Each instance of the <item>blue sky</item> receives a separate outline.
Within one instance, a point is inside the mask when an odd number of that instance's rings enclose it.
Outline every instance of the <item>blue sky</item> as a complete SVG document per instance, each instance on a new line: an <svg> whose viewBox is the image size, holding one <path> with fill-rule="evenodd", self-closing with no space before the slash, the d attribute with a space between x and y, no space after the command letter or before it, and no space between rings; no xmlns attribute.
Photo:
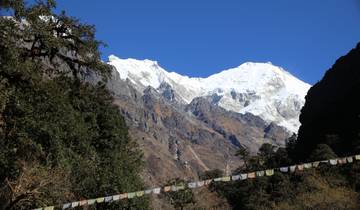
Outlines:
<svg viewBox="0 0 360 210"><path fill-rule="evenodd" d="M322 1L306 0L291 1L285 0L180 0L106 0L100 1L78 0L74 1L64 0L58 0L58 9L64 9L70 15L78 17L83 22L95 24L97 29L97 38L108 44L108 48L102 49L104 60L112 53L122 58L152 59L158 61L165 69L187 75L205 77L225 69L237 66L246 61L261 62L269 61L286 69L296 76L305 81L312 84L321 79L324 73L335 61L338 57L345 54L360 41L360 0L326 0Z"/></svg>

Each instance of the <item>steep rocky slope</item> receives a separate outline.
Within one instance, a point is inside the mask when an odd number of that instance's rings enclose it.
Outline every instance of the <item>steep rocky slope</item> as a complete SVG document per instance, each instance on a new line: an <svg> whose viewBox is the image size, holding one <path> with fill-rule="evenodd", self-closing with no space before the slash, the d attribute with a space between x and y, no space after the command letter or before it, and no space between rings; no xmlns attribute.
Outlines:
<svg viewBox="0 0 360 210"><path fill-rule="evenodd" d="M301 122L298 139L298 156L303 158L308 157L309 153L319 144L327 144L339 155L348 155L360 152L360 148L355 145L360 145L360 79L360 43L356 48L352 49L348 54L338 59L331 69L328 70L321 81L316 84L310 89L306 98L306 102L301 112L300 120Z"/></svg>
<svg viewBox="0 0 360 210"><path fill-rule="evenodd" d="M239 160L234 155L238 148L245 147L254 153L262 143L268 142L280 146L284 146L284 140L290 134L283 128L271 123L270 124L258 117L249 113L245 114L228 111L212 102L212 98L199 97L193 99L191 103L186 105L176 100L177 92L168 84L164 82L160 84L158 89L148 86L140 93L131 81L121 79L118 71L113 71L113 77L108 84L108 88L115 94L115 102L125 117L130 128L130 133L142 146L144 153L146 168L144 176L150 184L161 183L173 177L182 177L196 179L198 174L210 169L219 169L234 168L240 164Z"/></svg>

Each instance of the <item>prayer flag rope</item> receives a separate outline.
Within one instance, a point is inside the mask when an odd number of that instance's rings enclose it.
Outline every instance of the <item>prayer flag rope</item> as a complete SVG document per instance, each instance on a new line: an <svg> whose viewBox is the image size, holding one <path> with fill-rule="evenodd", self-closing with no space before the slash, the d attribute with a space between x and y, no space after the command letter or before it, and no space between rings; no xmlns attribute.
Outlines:
<svg viewBox="0 0 360 210"><path fill-rule="evenodd" d="M78 201L70 202L54 206L50 206L33 209L34 210L45 210L64 209L69 209L81 206L93 205L97 203L103 203L116 202L125 199L132 199L137 197L141 197L145 195L153 194L157 194L181 190L183 190L186 188L193 189L201 187L206 186L213 182L224 182L235 181L240 180L253 179L257 177L268 176L273 176L275 171L279 171L283 173L293 173L296 171L301 171L312 168L316 168L322 163L326 163L332 165L341 165L355 162L353 160L360 161L360 153L359 155L337 158L294 165L277 168L268 169L229 176L220 177L211 179L203 180L176 185L160 187L155 187L150 189L132 192L118 194L116 195L102 197Z"/></svg>

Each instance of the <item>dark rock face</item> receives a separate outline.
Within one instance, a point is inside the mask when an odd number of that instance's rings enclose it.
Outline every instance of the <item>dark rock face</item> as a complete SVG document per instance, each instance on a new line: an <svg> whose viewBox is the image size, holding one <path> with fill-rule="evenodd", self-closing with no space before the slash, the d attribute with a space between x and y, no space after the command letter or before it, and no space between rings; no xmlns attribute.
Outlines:
<svg viewBox="0 0 360 210"><path fill-rule="evenodd" d="M165 82L162 82L159 87L158 90L160 94L161 92L161 94L165 100L169 101L171 102L175 100L175 92L169 84Z"/></svg>
<svg viewBox="0 0 360 210"><path fill-rule="evenodd" d="M297 151L303 159L309 155L316 145L324 143L329 145L338 155L347 155L360 152L360 148L353 145L359 145L360 137L360 47L359 43L356 48L352 50L345 56L338 59L331 69L328 70L321 81L314 85L309 91L306 97L306 102L301 112L300 118L301 126L299 130L298 139Z"/></svg>

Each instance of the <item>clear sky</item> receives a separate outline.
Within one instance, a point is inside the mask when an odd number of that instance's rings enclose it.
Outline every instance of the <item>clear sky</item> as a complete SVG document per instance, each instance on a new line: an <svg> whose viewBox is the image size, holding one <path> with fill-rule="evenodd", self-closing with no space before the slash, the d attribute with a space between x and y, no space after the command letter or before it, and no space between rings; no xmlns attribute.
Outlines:
<svg viewBox="0 0 360 210"><path fill-rule="evenodd" d="M261 62L269 61L284 68L301 79L312 84L321 79L324 73L335 61L338 57L345 54L360 41L360 0L232 0L96 0L58 0L58 8L66 10L68 14L79 18L83 22L95 24L97 29L97 38L107 43L109 47L102 49L104 61L111 53L123 58L149 59L157 60L163 68L190 76L196 76L205 77L225 69L237 66L246 61Z"/></svg>

